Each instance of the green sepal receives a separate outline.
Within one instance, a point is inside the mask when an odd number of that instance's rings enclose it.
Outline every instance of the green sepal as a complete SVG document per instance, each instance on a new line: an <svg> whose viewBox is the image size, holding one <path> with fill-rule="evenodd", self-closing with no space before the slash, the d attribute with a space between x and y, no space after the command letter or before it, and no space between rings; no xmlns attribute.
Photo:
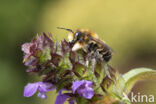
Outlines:
<svg viewBox="0 0 156 104"><path fill-rule="evenodd" d="M84 77L84 75L86 71L86 66L85 66L82 64L78 62L75 62L73 66L73 69L72 69L76 76L79 77Z"/></svg>
<svg viewBox="0 0 156 104"><path fill-rule="evenodd" d="M78 97L76 100L77 104L89 104L89 101L86 99L82 97Z"/></svg>
<svg viewBox="0 0 156 104"><path fill-rule="evenodd" d="M45 47L45 48L42 52L41 56L40 57L40 62L43 63L51 59L51 55L50 52L51 52L49 47Z"/></svg>
<svg viewBox="0 0 156 104"><path fill-rule="evenodd" d="M115 76L116 78L114 82L113 80L113 82L108 89L106 89L108 93L119 100L123 100L121 99L124 97L123 92L124 94L125 82L125 81L123 77L121 77L123 76L118 73L117 72Z"/></svg>
<svg viewBox="0 0 156 104"><path fill-rule="evenodd" d="M59 91L63 88L67 87L68 86L72 83L72 77L70 77L66 78L60 79L57 85L56 89L57 93Z"/></svg>

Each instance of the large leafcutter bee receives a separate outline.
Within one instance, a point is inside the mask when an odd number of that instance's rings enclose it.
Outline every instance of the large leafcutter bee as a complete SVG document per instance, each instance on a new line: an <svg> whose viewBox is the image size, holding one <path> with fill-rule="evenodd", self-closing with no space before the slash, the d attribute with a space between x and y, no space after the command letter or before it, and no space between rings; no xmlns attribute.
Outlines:
<svg viewBox="0 0 156 104"><path fill-rule="evenodd" d="M60 27L58 27L58 29L62 29L66 30L70 32L68 36L69 41L72 45L73 43L72 51L76 51L80 49L82 49L87 53L94 53L92 54L91 54L91 58L93 54L94 56L94 58L106 61L107 62L111 59L112 55L112 51L113 52L111 48L103 41L99 39L97 34L89 30L85 29L77 29L73 31L73 30Z"/></svg>

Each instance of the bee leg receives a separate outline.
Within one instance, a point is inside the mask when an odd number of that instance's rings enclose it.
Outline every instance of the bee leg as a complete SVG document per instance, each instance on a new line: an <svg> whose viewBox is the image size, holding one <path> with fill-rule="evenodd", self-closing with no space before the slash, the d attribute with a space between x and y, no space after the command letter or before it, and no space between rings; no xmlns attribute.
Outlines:
<svg viewBox="0 0 156 104"><path fill-rule="evenodd" d="M112 78L107 68L106 73L106 74L111 80Z"/></svg>
<svg viewBox="0 0 156 104"><path fill-rule="evenodd" d="M91 60L92 64L92 71L94 74L96 63L96 59L95 58Z"/></svg>
<svg viewBox="0 0 156 104"><path fill-rule="evenodd" d="M99 84L100 84L97 79L96 75L95 74L95 69L97 62L95 58L91 59L92 68L91 66L92 72L91 70L93 77L92 76L93 80Z"/></svg>
<svg viewBox="0 0 156 104"><path fill-rule="evenodd" d="M109 71L108 66L107 64L104 64L104 69L106 77L107 76L111 79L112 79Z"/></svg>

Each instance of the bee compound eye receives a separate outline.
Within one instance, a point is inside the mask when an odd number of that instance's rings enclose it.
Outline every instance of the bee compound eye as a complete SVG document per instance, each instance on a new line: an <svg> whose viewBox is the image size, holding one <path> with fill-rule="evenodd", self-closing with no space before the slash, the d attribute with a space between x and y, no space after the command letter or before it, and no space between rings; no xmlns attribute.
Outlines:
<svg viewBox="0 0 156 104"><path fill-rule="evenodd" d="M79 34L79 32L76 32L75 35L76 38Z"/></svg>
<svg viewBox="0 0 156 104"><path fill-rule="evenodd" d="M80 39L82 35L83 34L79 31L78 30L75 34L75 38Z"/></svg>

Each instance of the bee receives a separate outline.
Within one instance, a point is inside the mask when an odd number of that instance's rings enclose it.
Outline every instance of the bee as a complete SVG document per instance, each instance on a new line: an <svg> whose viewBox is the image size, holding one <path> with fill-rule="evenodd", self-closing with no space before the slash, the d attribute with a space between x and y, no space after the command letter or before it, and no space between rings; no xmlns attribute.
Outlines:
<svg viewBox="0 0 156 104"><path fill-rule="evenodd" d="M72 51L76 51L80 49L83 49L86 53L90 54L90 56L98 59L103 60L107 62L112 58L112 54L113 52L112 50L104 41L100 40L97 34L89 30L85 29L77 29L73 31L73 30L60 27L56 27L59 29L63 29L69 31L68 39L70 44L73 44Z"/></svg>

